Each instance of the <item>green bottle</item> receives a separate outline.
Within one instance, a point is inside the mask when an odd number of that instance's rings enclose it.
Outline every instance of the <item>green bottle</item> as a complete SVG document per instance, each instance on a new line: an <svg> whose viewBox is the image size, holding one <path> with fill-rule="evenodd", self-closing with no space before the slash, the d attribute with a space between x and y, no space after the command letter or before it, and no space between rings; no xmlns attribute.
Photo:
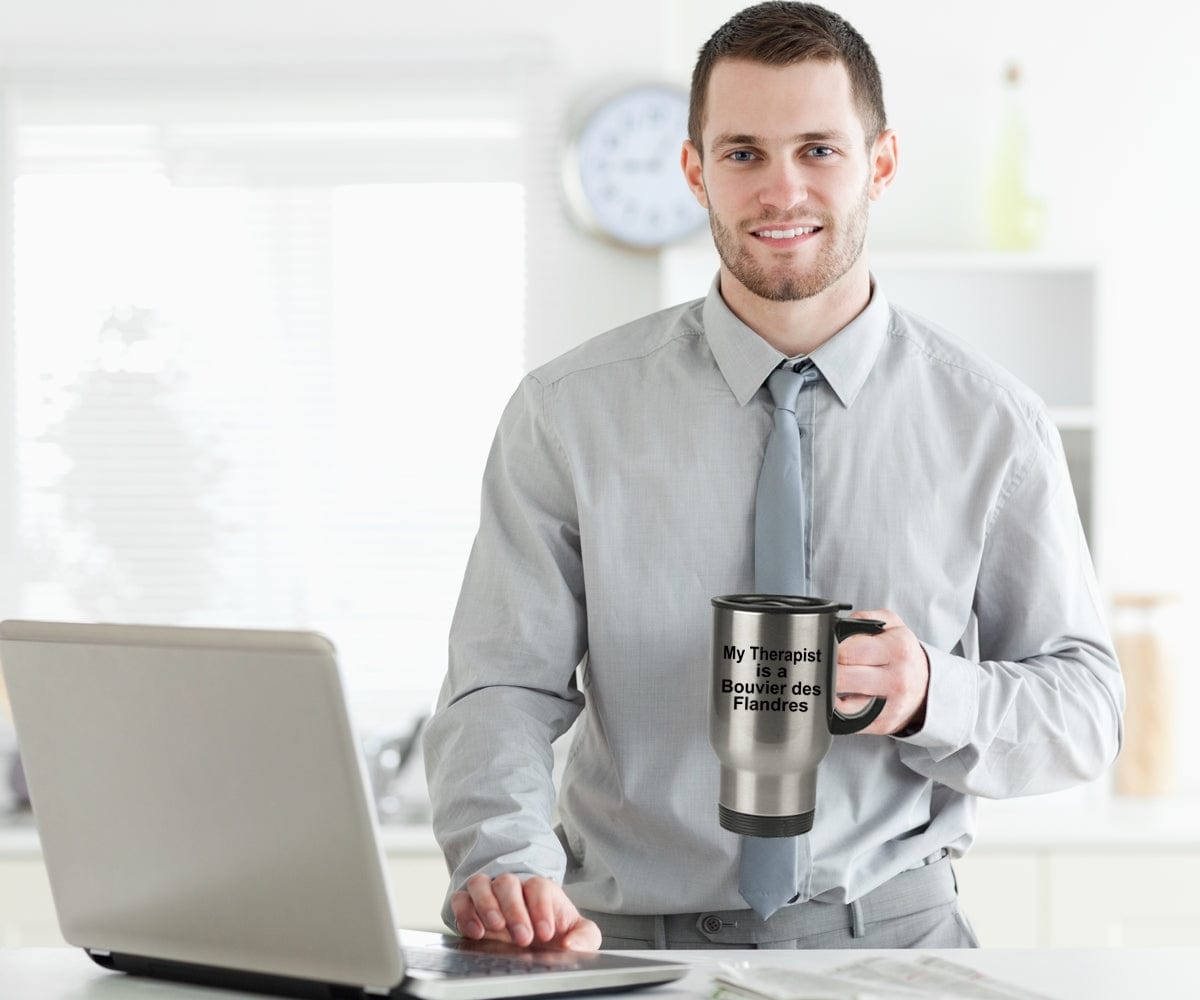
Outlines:
<svg viewBox="0 0 1200 1000"><path fill-rule="evenodd" d="M1006 67L1002 116L987 192L987 227L991 245L997 250L1029 250L1037 246L1043 233L1045 215L1043 203L1030 194L1027 175L1027 156L1029 149L1029 135L1021 98L1019 68L1014 62Z"/></svg>

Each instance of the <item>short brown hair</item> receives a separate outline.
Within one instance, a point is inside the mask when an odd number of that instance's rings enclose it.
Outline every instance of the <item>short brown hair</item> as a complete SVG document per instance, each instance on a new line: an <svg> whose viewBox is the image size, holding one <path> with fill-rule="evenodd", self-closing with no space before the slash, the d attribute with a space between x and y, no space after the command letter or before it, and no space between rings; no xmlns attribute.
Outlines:
<svg viewBox="0 0 1200 1000"><path fill-rule="evenodd" d="M864 126L868 148L887 126L879 69L871 50L860 34L840 16L816 4L771 0L747 8L736 14L713 34L701 49L692 75L688 128L689 138L703 157L701 134L707 99L707 89L714 66L720 59L743 59L775 66L787 66L809 59L843 63L849 76L852 94Z"/></svg>

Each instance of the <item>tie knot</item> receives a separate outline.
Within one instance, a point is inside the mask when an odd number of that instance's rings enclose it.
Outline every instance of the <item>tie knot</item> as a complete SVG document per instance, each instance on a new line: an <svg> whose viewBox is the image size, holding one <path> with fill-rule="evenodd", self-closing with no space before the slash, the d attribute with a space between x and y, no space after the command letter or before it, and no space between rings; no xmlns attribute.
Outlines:
<svg viewBox="0 0 1200 1000"><path fill-rule="evenodd" d="M772 372L768 379L767 385L776 408L794 412L798 395L807 378L809 366L807 362L799 372L790 364Z"/></svg>

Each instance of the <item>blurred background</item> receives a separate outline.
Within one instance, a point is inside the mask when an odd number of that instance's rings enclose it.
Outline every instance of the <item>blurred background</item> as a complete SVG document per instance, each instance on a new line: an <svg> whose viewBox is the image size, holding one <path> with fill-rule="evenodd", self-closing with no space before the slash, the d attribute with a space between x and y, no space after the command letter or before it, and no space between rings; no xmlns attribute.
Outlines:
<svg viewBox="0 0 1200 1000"><path fill-rule="evenodd" d="M443 883L412 739L440 686L449 623L477 520L479 479L498 414L523 372L615 324L705 292L717 265L705 230L658 251L631 250L589 233L568 213L562 178L572 127L599 92L650 80L686 86L698 46L741 4L701 0L416 4L379 0L213 0L202 6L136 0L0 2L0 616L316 628L337 642L384 816L394 872L416 909L402 924L432 927ZM890 298L940 322L1011 367L1049 402L1062 433L1089 539L1130 685L1129 738L1121 770L1084 790L982 808L980 841L962 867L964 892L985 944L1128 944L1200 939L1200 729L1189 717L1200 693L1188 632L1200 599L1194 503L1197 313L1190 300L1200 139L1191 122L1200 73L1191 51L1200 13L1161 1L1016 0L1006 5L850 0L832 5L868 38L882 69L890 124L900 133L901 171L872 218L872 263ZM21 827L22 788L17 774L0 786L14 831L0 842L0 945L56 940L34 833ZM1195 887L1188 901L1113 902L1096 875L1133 857ZM0 711L0 768L10 770L16 736Z"/></svg>

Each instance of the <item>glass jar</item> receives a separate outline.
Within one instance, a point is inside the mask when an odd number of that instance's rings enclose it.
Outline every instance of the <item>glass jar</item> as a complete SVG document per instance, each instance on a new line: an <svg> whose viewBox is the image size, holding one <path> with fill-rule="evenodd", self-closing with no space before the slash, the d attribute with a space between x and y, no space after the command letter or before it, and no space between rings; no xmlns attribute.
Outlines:
<svg viewBox="0 0 1200 1000"><path fill-rule="evenodd" d="M1126 688L1125 739L1115 767L1115 789L1120 795L1149 797L1168 794L1174 787L1174 751L1172 653L1170 613L1175 597L1166 594L1128 593L1114 597L1114 641Z"/></svg>

